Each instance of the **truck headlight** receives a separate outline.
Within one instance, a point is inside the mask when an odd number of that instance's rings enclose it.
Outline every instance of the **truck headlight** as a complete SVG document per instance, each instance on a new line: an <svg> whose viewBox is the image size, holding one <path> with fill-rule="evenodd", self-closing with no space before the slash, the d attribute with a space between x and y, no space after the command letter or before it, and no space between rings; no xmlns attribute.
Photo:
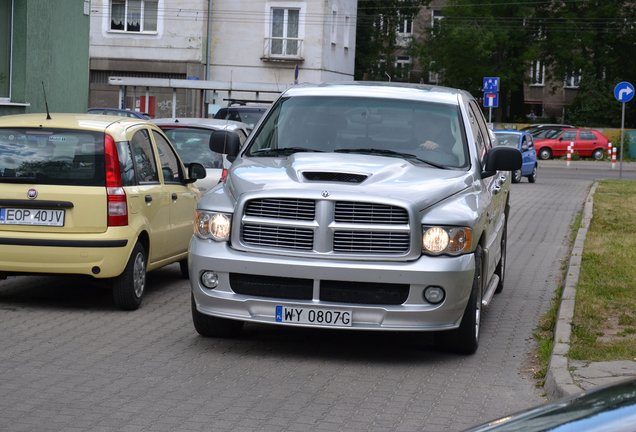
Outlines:
<svg viewBox="0 0 636 432"><path fill-rule="evenodd" d="M224 213L212 212L197 210L195 214L194 234L203 239L210 239L221 242L229 240L231 228L231 219L230 215Z"/></svg>
<svg viewBox="0 0 636 432"><path fill-rule="evenodd" d="M434 255L448 254L451 255L459 255L470 251L472 244L472 228L463 227L423 226L422 245L422 251L427 254Z"/></svg>

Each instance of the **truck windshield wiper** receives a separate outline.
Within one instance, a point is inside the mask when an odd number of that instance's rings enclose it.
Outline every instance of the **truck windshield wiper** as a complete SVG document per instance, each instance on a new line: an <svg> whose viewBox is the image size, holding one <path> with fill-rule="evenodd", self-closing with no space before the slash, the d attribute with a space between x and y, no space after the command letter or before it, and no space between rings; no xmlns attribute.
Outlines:
<svg viewBox="0 0 636 432"><path fill-rule="evenodd" d="M322 150L308 148L298 147L287 147L283 148L267 149L262 149L251 153L252 156L284 156L289 155L300 152L322 152Z"/></svg>
<svg viewBox="0 0 636 432"><path fill-rule="evenodd" d="M359 148L355 149L337 149L333 152L346 153L351 153L374 154L388 156L399 157L407 159L413 159L427 164L440 169L448 169L449 167L437 163L422 159L412 154L400 152L392 150L385 149L363 148Z"/></svg>

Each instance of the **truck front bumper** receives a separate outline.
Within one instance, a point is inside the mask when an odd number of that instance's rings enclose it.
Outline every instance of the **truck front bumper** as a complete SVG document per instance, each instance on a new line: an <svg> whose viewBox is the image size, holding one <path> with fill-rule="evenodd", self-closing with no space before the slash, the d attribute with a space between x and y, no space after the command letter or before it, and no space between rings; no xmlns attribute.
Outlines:
<svg viewBox="0 0 636 432"><path fill-rule="evenodd" d="M248 322L315 327L323 327L318 323L280 323L276 318L277 306L345 311L351 312L351 325L333 325L329 328L365 330L418 331L448 330L458 327L470 296L474 272L474 258L472 254L455 257L440 256L436 257L422 256L418 260L408 262L386 261L335 260L327 257L303 258L288 256L246 252L233 250L228 244L199 239L195 235L190 243L189 258L190 281L196 308L202 314ZM373 301L359 301L348 299L344 301L325 300L323 289L327 282L332 293L338 290L338 285L360 287L356 292L364 292L367 286L382 287L385 283L388 288L382 292L389 292L398 285L404 293L404 300L399 304L382 304L380 299L365 295L366 300L371 297ZM297 296L292 286L277 290L277 286L263 294L254 291L239 293L232 289L230 280L235 280L238 274L241 280L267 281L290 280L299 281L309 288L308 296ZM426 287L442 287L445 293L444 300L437 304L428 303L423 296ZM215 272L219 283L214 289L206 288L201 281L201 276L206 272Z"/></svg>

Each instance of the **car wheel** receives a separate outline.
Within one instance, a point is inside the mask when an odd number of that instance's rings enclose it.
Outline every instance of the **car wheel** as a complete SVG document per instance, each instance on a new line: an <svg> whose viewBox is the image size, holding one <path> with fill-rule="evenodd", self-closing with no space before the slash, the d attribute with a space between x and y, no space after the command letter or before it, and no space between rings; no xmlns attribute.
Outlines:
<svg viewBox="0 0 636 432"><path fill-rule="evenodd" d="M596 160L602 160L604 156L604 153L602 149L596 149L592 154L592 158Z"/></svg>
<svg viewBox="0 0 636 432"><path fill-rule="evenodd" d="M507 246L507 218L506 220L506 226L504 226L500 247L501 251L501 256L495 270L495 274L497 274L499 278L499 282L495 291L496 295L497 294L503 291L505 279L506 260Z"/></svg>
<svg viewBox="0 0 636 432"><path fill-rule="evenodd" d="M541 148L538 154L539 159L543 160L547 160L551 158L552 154L551 150L548 148Z"/></svg>
<svg viewBox="0 0 636 432"><path fill-rule="evenodd" d="M191 304L192 318L195 329L201 336L208 337L212 337L231 338L239 335L243 327L244 323L241 321L227 319L211 316L201 313L197 310L193 295L191 293Z"/></svg>
<svg viewBox="0 0 636 432"><path fill-rule="evenodd" d="M520 182L522 178L522 174L520 169L518 170L513 171L512 176L512 183L518 183Z"/></svg>
<svg viewBox="0 0 636 432"><path fill-rule="evenodd" d="M124 310L136 310L140 307L146 284L147 262L146 252L144 248L140 243L136 243L128 262L122 274L112 279L113 298L115 306Z"/></svg>
<svg viewBox="0 0 636 432"><path fill-rule="evenodd" d="M528 180L530 183L534 183L536 182L537 174L537 166L535 165L533 169L532 173L529 177L528 175Z"/></svg>
<svg viewBox="0 0 636 432"><path fill-rule="evenodd" d="M187 279L189 279L189 273L188 262L187 258L180 261L179 262L180 270L182 278Z"/></svg>
<svg viewBox="0 0 636 432"><path fill-rule="evenodd" d="M445 351L461 354L471 354L475 353L478 347L481 320L482 300L482 265L483 251L479 245L474 253L475 259L475 272L473 280L471 293L465 310L459 328L448 331L442 331L435 334L435 343L437 347Z"/></svg>

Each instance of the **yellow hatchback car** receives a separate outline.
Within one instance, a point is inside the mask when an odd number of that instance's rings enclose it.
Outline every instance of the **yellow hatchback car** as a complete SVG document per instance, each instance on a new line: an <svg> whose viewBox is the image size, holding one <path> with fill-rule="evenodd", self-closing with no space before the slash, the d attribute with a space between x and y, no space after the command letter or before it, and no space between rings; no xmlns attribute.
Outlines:
<svg viewBox="0 0 636 432"><path fill-rule="evenodd" d="M179 261L183 275L188 277L187 250L193 231L193 217L199 193L193 182L205 176L205 168L199 163L189 164L187 170L164 133L155 125L140 119L90 114L53 114L47 118L47 114L12 115L0 117L0 260L0 279L10 275L45 274L86 275L106 280L112 285L114 304L121 309L132 310L140 306L145 289L147 272Z"/></svg>

